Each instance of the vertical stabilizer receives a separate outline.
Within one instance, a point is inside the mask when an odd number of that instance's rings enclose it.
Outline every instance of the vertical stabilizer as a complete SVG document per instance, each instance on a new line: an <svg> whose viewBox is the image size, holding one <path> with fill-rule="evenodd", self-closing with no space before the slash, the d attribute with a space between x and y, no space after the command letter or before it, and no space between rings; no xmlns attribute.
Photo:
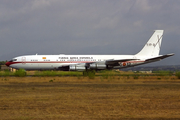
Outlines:
<svg viewBox="0 0 180 120"><path fill-rule="evenodd" d="M145 45L142 50L138 53L135 55L146 56L158 56L160 51L161 44L163 35L163 30L155 30L154 34L153 34L149 40Z"/></svg>

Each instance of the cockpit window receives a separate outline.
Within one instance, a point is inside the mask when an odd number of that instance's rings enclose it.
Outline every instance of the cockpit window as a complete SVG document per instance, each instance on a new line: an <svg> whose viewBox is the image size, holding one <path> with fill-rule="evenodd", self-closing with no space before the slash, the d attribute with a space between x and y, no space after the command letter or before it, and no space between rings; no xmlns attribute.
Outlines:
<svg viewBox="0 0 180 120"><path fill-rule="evenodd" d="M17 61L17 59L13 59L13 61Z"/></svg>
<svg viewBox="0 0 180 120"><path fill-rule="evenodd" d="M18 61L16 60L18 59L13 59L8 62L11 62Z"/></svg>

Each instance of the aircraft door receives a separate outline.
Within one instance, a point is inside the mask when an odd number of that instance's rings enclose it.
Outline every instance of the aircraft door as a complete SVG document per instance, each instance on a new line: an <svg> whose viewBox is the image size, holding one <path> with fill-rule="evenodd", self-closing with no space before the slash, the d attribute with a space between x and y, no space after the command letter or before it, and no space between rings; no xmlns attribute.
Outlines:
<svg viewBox="0 0 180 120"><path fill-rule="evenodd" d="M26 64L26 57L22 57L22 64Z"/></svg>

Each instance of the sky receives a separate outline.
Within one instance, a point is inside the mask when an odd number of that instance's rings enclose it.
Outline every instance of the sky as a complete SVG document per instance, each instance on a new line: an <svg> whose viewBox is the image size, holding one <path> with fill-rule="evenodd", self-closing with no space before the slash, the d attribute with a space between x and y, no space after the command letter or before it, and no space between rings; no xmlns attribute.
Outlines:
<svg viewBox="0 0 180 120"><path fill-rule="evenodd" d="M129 54L133 55L139 52L144 46L156 29L164 30L163 39L160 54L164 54L175 53L175 56L163 60L152 64L153 65L180 65L180 54L179 50L180 40L180 0L0 0L0 61L9 60L17 56L35 54L66 54L70 55L83 54L103 54L101 55L107 54L111 55L116 54L122 55Z"/></svg>

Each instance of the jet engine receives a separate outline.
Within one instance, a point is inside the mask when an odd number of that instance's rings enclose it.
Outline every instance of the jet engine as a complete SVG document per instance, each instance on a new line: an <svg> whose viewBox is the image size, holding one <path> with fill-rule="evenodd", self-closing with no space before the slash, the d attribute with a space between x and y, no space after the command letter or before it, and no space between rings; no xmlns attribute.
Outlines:
<svg viewBox="0 0 180 120"><path fill-rule="evenodd" d="M86 67L81 65L82 66L78 65L70 65L69 67L69 71L82 71L86 70Z"/></svg>
<svg viewBox="0 0 180 120"><path fill-rule="evenodd" d="M106 64L102 64L92 63L94 64L90 64L89 67L91 69L95 69L102 70L107 68L108 66Z"/></svg>

